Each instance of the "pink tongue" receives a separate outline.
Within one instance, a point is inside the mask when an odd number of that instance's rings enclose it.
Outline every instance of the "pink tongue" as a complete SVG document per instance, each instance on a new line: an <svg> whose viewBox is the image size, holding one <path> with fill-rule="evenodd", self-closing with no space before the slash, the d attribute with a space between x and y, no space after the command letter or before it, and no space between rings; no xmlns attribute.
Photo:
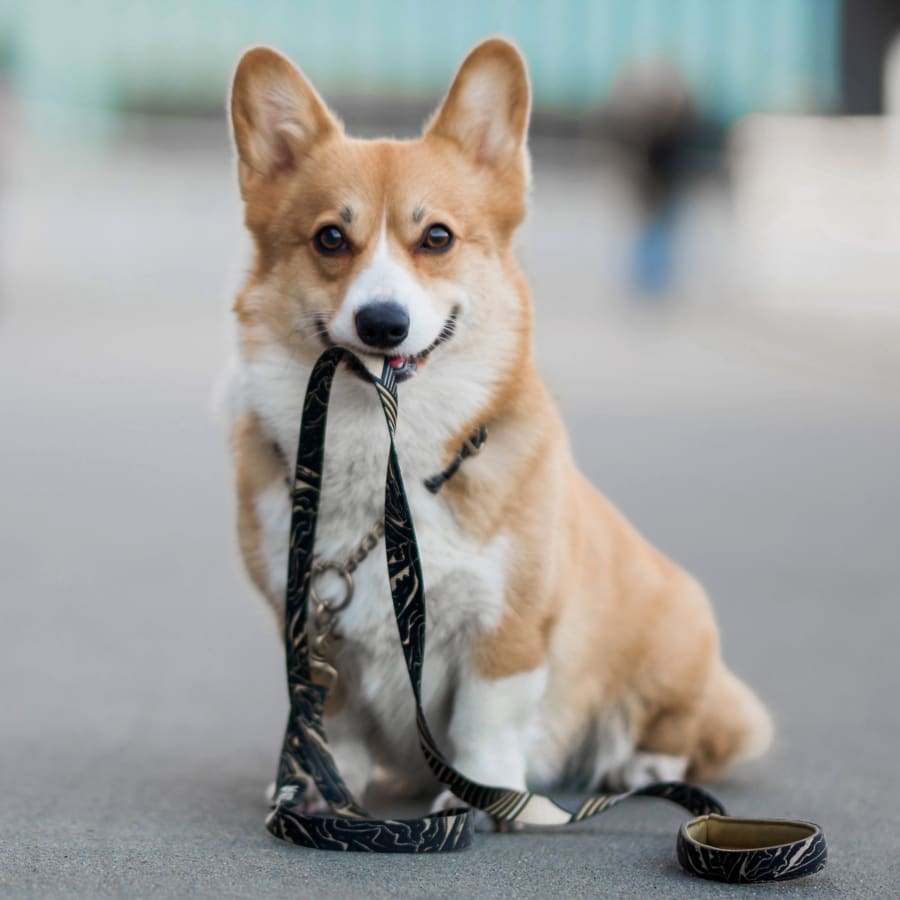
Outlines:
<svg viewBox="0 0 900 900"><path fill-rule="evenodd" d="M401 356L389 357L389 363L392 369L397 369L403 366L407 358Z"/></svg>

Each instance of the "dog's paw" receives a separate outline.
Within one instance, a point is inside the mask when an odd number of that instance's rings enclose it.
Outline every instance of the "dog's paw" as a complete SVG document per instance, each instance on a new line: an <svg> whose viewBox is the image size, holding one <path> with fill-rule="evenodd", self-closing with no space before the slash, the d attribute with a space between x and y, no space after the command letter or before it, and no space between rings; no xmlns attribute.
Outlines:
<svg viewBox="0 0 900 900"><path fill-rule="evenodd" d="M281 789L283 797L294 802L299 812L308 815L324 815L329 813L330 809L327 803L322 797L312 780L308 780L298 802L295 798L297 794L297 788L292 785ZM274 807L277 803L279 798L276 794L276 785L274 781L267 786L266 799L270 807Z"/></svg>
<svg viewBox="0 0 900 900"><path fill-rule="evenodd" d="M522 826L518 823L495 819L493 816L481 810L473 810L475 830L482 833L506 833L521 830ZM469 808L467 804L452 793L449 789L445 789L437 797L431 806L431 812L437 812L463 808Z"/></svg>
<svg viewBox="0 0 900 900"><path fill-rule="evenodd" d="M640 788L655 782L679 781L683 779L687 768L687 757L661 753L637 752L622 765L612 769L604 776L602 784L605 790L616 792L624 792Z"/></svg>

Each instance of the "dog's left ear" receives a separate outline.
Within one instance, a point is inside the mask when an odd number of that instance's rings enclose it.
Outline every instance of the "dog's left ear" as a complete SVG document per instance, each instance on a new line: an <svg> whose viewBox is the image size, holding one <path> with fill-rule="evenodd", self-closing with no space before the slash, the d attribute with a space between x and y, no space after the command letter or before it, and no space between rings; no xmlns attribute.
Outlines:
<svg viewBox="0 0 900 900"><path fill-rule="evenodd" d="M298 162L313 144L341 131L340 123L333 117L317 93L299 70L281 54L266 46L258 46L247 51L240 60L234 76L230 104L234 137L240 164L239 171L242 189L246 190L252 182L270 181L294 170Z"/></svg>
<svg viewBox="0 0 900 900"><path fill-rule="evenodd" d="M517 167L527 167L525 143L530 113L531 94L526 64L519 50L508 41L496 38L481 43L472 50L462 64L443 103L426 128L426 137L446 138L456 143L475 164L501 170Z"/></svg>

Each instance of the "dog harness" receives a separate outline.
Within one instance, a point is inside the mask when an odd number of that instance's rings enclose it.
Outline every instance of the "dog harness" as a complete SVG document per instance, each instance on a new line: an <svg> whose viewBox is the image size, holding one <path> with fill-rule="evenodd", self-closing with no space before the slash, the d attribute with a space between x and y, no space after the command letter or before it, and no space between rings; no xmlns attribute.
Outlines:
<svg viewBox="0 0 900 900"><path fill-rule="evenodd" d="M278 768L274 804L265 824L273 836L295 845L319 849L401 853L441 852L465 848L473 841L473 808L488 813L496 822L548 828L562 826L592 818L634 797L656 797L675 803L697 817L682 827L677 838L677 857L686 870L703 877L732 882L784 881L820 871L826 863L826 844L821 828L811 823L774 820L750 820L727 817L721 803L705 789L683 782L659 782L621 793L596 793L574 805L536 793L479 784L452 767L432 737L422 706L421 685L426 625L425 589L414 526L402 478L394 438L398 412L397 385L388 362L378 376L348 350L334 346L323 353L312 370L305 397L293 483L284 637L290 710ZM323 711L327 688L313 676L317 654L312 653L308 614L330 388L339 363L352 358L364 369L380 400L390 440L384 499L384 532L388 579L402 650L414 698L419 744L432 773L466 805L416 818L380 819L371 817L347 788L330 753L323 726ZM303 798L313 784L330 808L330 815L310 815L303 810ZM465 446L452 467L429 481L449 478L467 455Z"/></svg>

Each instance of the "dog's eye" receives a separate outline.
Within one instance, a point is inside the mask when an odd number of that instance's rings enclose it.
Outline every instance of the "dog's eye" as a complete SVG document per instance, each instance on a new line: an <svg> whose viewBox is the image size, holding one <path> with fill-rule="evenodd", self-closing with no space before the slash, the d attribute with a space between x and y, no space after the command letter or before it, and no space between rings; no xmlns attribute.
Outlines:
<svg viewBox="0 0 900 900"><path fill-rule="evenodd" d="M429 227L423 236L420 248L427 251L436 252L444 252L453 244L454 237L449 228L442 224L436 224Z"/></svg>
<svg viewBox="0 0 900 900"><path fill-rule="evenodd" d="M316 248L325 255L334 255L349 249L349 245L343 232L340 228L334 225L326 225L319 230L316 234L314 240Z"/></svg>

